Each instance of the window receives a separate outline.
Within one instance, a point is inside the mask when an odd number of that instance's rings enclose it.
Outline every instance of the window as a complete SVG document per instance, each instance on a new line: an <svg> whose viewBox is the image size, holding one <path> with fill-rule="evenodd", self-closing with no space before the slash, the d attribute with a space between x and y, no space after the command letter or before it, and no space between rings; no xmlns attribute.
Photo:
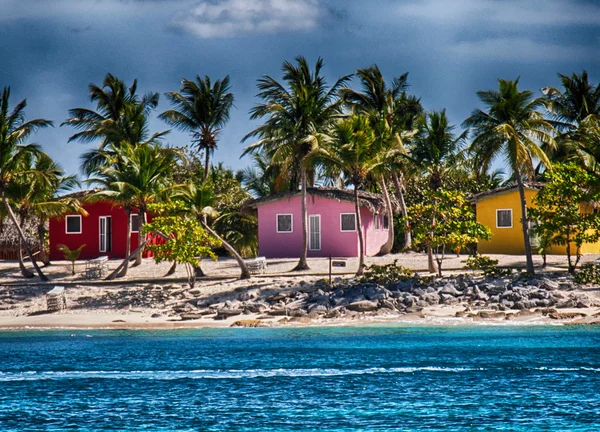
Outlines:
<svg viewBox="0 0 600 432"><path fill-rule="evenodd" d="M139 219L138 214L132 214L130 215L131 219L131 231L132 233L136 233L139 232Z"/></svg>
<svg viewBox="0 0 600 432"><path fill-rule="evenodd" d="M373 216L374 220L374 230L380 230L380 216L378 214L374 214Z"/></svg>
<svg viewBox="0 0 600 432"><path fill-rule="evenodd" d="M280 233L290 233L293 231L293 227L292 216L291 214L278 214L277 217L277 232Z"/></svg>
<svg viewBox="0 0 600 432"><path fill-rule="evenodd" d="M497 212L497 216L496 227L499 228L512 228L513 225L512 220L512 209L497 209L496 212Z"/></svg>
<svg viewBox="0 0 600 432"><path fill-rule="evenodd" d="M67 216L66 217L66 233L69 234L81 234L82 230L81 215L69 215Z"/></svg>
<svg viewBox="0 0 600 432"><path fill-rule="evenodd" d="M354 213L343 213L339 216L341 216L341 231L356 231L356 214Z"/></svg>
<svg viewBox="0 0 600 432"><path fill-rule="evenodd" d="M387 215L384 215L383 218L383 230L389 230L389 219Z"/></svg>

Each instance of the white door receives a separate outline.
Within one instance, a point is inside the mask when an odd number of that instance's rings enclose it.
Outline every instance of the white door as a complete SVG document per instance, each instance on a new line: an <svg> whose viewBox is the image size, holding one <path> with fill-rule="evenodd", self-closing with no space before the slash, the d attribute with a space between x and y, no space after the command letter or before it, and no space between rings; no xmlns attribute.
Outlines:
<svg viewBox="0 0 600 432"><path fill-rule="evenodd" d="M321 230L320 215L309 215L309 250L321 250Z"/></svg>
<svg viewBox="0 0 600 432"><path fill-rule="evenodd" d="M111 228L111 217L109 216L99 217L100 225L99 230L100 234L99 251L102 252L111 252L111 235L112 237Z"/></svg>

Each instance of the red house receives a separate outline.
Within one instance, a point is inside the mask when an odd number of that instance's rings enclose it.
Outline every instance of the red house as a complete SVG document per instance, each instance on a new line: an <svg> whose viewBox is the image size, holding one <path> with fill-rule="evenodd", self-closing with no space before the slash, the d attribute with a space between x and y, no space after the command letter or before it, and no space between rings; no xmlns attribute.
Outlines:
<svg viewBox="0 0 600 432"><path fill-rule="evenodd" d="M59 218L50 219L49 226L50 260L62 260L65 256L56 247L64 243L70 250L76 249L85 244L79 259L91 259L106 255L110 258L125 258L126 248L127 214L123 208L110 201L100 201L91 203L82 203L82 207L88 212L87 217L77 213L71 213ZM138 243L138 215L134 209L131 216L132 223L131 230L131 251L136 250ZM72 197L83 198L92 191L84 191L68 195ZM145 251L144 257L152 256L150 252Z"/></svg>

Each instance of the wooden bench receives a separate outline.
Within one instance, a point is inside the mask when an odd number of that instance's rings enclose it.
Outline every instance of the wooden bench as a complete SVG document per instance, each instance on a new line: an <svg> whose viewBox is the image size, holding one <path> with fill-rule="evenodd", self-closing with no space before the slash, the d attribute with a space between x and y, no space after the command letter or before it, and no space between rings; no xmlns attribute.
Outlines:
<svg viewBox="0 0 600 432"><path fill-rule="evenodd" d="M86 261L85 277L90 279L95 278L99 278L103 277L107 271L108 256L102 256L100 257Z"/></svg>
<svg viewBox="0 0 600 432"><path fill-rule="evenodd" d="M262 274L266 272L267 265L266 258L264 257L258 257L252 260L246 260L246 264L250 274Z"/></svg>

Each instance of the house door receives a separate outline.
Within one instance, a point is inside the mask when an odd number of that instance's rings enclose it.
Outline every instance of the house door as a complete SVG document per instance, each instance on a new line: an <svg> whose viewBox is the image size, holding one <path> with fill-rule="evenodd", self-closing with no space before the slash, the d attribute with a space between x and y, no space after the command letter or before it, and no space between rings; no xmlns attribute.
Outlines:
<svg viewBox="0 0 600 432"><path fill-rule="evenodd" d="M112 248L112 231L111 216L103 216L99 218L100 223L100 227L99 231L100 233L99 252L110 252Z"/></svg>
<svg viewBox="0 0 600 432"><path fill-rule="evenodd" d="M309 215L309 250L321 250L321 230L320 215Z"/></svg>

